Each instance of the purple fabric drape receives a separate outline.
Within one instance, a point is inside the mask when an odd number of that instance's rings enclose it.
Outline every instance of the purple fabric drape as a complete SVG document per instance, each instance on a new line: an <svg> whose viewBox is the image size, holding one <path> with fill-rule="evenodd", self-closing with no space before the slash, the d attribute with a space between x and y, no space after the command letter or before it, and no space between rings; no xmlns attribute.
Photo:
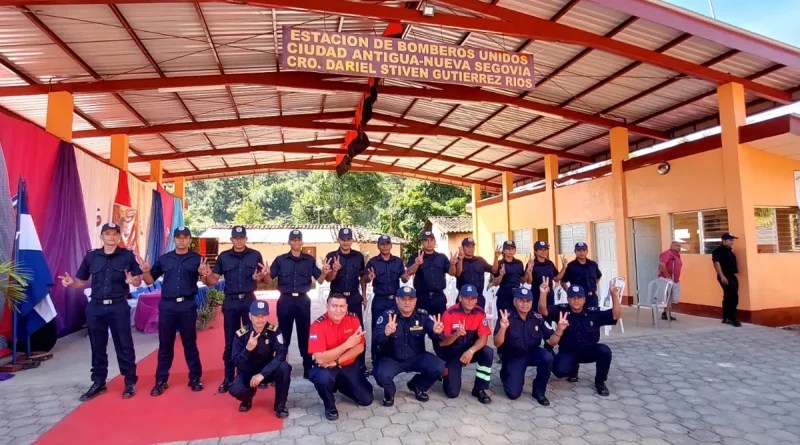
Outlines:
<svg viewBox="0 0 800 445"><path fill-rule="evenodd" d="M87 224L82 190L73 145L61 140L59 147L57 160L50 192L44 227L42 231L42 245L45 258L52 273L57 276L67 272L73 273L77 270L87 251L92 249ZM88 302L82 291L57 285L51 289L51 297L57 313L56 322L58 338L79 330L85 323L85 308Z"/></svg>

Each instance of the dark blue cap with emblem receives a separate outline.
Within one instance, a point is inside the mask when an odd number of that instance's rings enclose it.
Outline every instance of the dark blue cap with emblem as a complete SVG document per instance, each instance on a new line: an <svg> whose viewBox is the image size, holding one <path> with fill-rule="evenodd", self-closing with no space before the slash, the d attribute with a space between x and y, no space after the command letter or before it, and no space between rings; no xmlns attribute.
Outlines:
<svg viewBox="0 0 800 445"><path fill-rule="evenodd" d="M475 245L475 242L473 238L469 237L463 239L461 244L463 245L461 246L467 247L465 246Z"/></svg>
<svg viewBox="0 0 800 445"><path fill-rule="evenodd" d="M378 239L378 244L387 243L391 244L392 242L392 240L390 236L386 235L381 235Z"/></svg>
<svg viewBox="0 0 800 445"><path fill-rule="evenodd" d="M269 315L269 306L268 302L256 300L251 303L249 311L253 315Z"/></svg>
<svg viewBox="0 0 800 445"><path fill-rule="evenodd" d="M567 290L567 293L568 297L585 297L585 291L583 287L578 285L570 285Z"/></svg>
<svg viewBox="0 0 800 445"><path fill-rule="evenodd" d="M243 226L233 226L231 234L231 238L245 238L247 235L246 228Z"/></svg>
<svg viewBox="0 0 800 445"><path fill-rule="evenodd" d="M516 246L514 241L512 240L508 240L510 241L505 241L503 244L503 249L514 248L516 249Z"/></svg>
<svg viewBox="0 0 800 445"><path fill-rule="evenodd" d="M302 232L299 230L291 230L289 236L289 241L296 239L302 240L303 239Z"/></svg>
<svg viewBox="0 0 800 445"><path fill-rule="evenodd" d="M178 237L178 235L185 235L189 237L191 237L191 232L189 228L185 226L178 226L174 231L173 237Z"/></svg>
<svg viewBox="0 0 800 445"><path fill-rule="evenodd" d="M727 232L723 234L721 238L722 240L739 239L739 238L735 236L728 232Z"/></svg>
<svg viewBox="0 0 800 445"><path fill-rule="evenodd" d="M106 231L109 230L114 230L118 232L119 233L121 233L120 227L114 223L107 223L102 226L102 228L101 233Z"/></svg>
<svg viewBox="0 0 800 445"><path fill-rule="evenodd" d="M403 298L407 297L416 298L416 291L413 287L407 286L402 286L398 289L397 296L399 298Z"/></svg>
<svg viewBox="0 0 800 445"><path fill-rule="evenodd" d="M514 289L514 292L513 297L516 299L522 299L533 300L533 295L530 289L523 287L518 288Z"/></svg>
<svg viewBox="0 0 800 445"><path fill-rule="evenodd" d="M434 236L431 231L426 231L422 233L421 238L423 240L430 238L433 239L434 237Z"/></svg>
<svg viewBox="0 0 800 445"><path fill-rule="evenodd" d="M475 286L471 284L466 284L464 285L463 285L460 291L460 296L465 297L473 298L477 298L478 294L476 286Z"/></svg>
<svg viewBox="0 0 800 445"><path fill-rule="evenodd" d="M575 244L575 250L588 250L588 245L584 242L579 242Z"/></svg>
<svg viewBox="0 0 800 445"><path fill-rule="evenodd" d="M534 250L548 249L550 247L548 243L544 241L537 241L534 245Z"/></svg>
<svg viewBox="0 0 800 445"><path fill-rule="evenodd" d="M352 230L348 228L341 228L339 231L338 235L338 239L345 240L353 239L352 238Z"/></svg>

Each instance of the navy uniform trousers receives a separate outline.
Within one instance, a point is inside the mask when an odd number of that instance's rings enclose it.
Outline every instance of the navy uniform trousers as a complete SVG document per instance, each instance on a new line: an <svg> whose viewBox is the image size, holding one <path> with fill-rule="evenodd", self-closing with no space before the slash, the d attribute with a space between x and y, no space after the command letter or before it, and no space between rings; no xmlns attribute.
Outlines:
<svg viewBox="0 0 800 445"><path fill-rule="evenodd" d="M223 354L223 359L225 366L225 379L229 381L233 381L235 374L235 366L232 359L232 347L236 331L250 322L249 317L250 304L256 299L252 292L243 294L226 294L225 300L223 301L222 310L224 321L225 348Z"/></svg>
<svg viewBox="0 0 800 445"><path fill-rule="evenodd" d="M443 353L447 358L445 359L446 363L447 373L443 381L443 388L447 397L452 398L458 397L462 384L462 370L465 365L460 360L462 352L457 354L447 354L447 348L443 348ZM494 350L487 345L474 353L470 363L478 363L475 376L474 389L485 390L489 388L490 379L494 356Z"/></svg>
<svg viewBox="0 0 800 445"><path fill-rule="evenodd" d="M189 381L201 380L202 369L197 342L196 322L197 318L197 306L194 297L188 297L179 302L175 299L161 299L159 303L159 318L158 323L159 341L158 362L156 374L156 382L167 382L174 357L174 347L176 336L176 331L179 332L189 373Z"/></svg>
<svg viewBox="0 0 800 445"><path fill-rule="evenodd" d="M137 382L135 353L131 330L130 306L128 305L125 297L121 297L110 300L104 300L97 298L92 298L86 309L88 333L92 354L92 361L91 378L93 382L105 383L108 375L108 360L107 349L109 328L114 345L121 374L124 375L125 385L133 385ZM104 305L104 301L112 302Z"/></svg>
<svg viewBox="0 0 800 445"><path fill-rule="evenodd" d="M506 395L511 399L515 399L519 398L523 390L525 376L527 368L531 366L536 366L536 376L533 381L532 393L536 396L544 396L553 366L553 354L541 347L537 347L526 355L513 357L503 356L502 364L500 374L501 381Z"/></svg>
<svg viewBox="0 0 800 445"><path fill-rule="evenodd" d="M558 378L577 376L580 363L596 363L596 371L595 384L597 385L605 382L608 376L612 359L612 353L609 347L603 344L597 343L598 344L583 346L575 350L567 351L559 351L554 360L553 367L553 374Z"/></svg>
<svg viewBox="0 0 800 445"><path fill-rule="evenodd" d="M373 388L361 370L357 362L356 362L340 368L335 367L331 368L325 368L314 366L310 373L310 380L313 384L323 402L325 410L334 409L336 405L334 393L338 391L355 401L358 405L365 406L369 406L373 401Z"/></svg>
<svg viewBox="0 0 800 445"><path fill-rule="evenodd" d="M307 293L299 293L296 297L291 293L281 293L277 305L277 312L278 324L283 335L288 349L291 344L295 323L297 328L298 348L303 360L303 365L304 371L310 370L313 362L308 352L308 345L310 332L311 316L311 303Z"/></svg>
<svg viewBox="0 0 800 445"><path fill-rule="evenodd" d="M275 383L276 390L274 404L274 409L276 410L285 408L289 391L292 367L286 362L282 362L274 371L271 375L265 377L263 382L268 383ZM230 395L240 401L246 403L251 403L258 389L250 386L250 381L255 374L245 373L239 372L229 390Z"/></svg>
<svg viewBox="0 0 800 445"><path fill-rule="evenodd" d="M394 380L398 374L406 372L416 372L417 374L409 381L409 385L426 392L434 383L442 377L445 367L444 361L432 354L427 352L422 352L411 359L403 361L399 361L391 358L383 357L379 359L373 370L373 376L377 384L383 388L385 396L392 398L396 392L396 386Z"/></svg>

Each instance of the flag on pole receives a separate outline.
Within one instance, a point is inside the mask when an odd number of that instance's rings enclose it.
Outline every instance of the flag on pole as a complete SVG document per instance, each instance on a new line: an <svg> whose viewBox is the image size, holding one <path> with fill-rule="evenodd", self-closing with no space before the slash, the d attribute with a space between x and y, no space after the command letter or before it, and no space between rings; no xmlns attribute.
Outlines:
<svg viewBox="0 0 800 445"><path fill-rule="evenodd" d="M40 241L32 218L28 210L26 182L20 178L15 209L18 211L17 254L15 260L18 270L21 270L32 276L25 290L26 298L19 308L19 321L17 331L18 338L24 339L56 317L56 311L50 296L50 289L54 284L53 278L43 254Z"/></svg>

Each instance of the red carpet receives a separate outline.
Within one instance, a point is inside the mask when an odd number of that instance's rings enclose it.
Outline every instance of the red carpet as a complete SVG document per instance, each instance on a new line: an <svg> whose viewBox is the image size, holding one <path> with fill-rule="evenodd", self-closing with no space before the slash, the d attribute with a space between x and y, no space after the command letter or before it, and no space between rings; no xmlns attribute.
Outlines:
<svg viewBox="0 0 800 445"><path fill-rule="evenodd" d="M157 360L157 350L138 362L137 371L139 378L136 397L126 400L122 400L123 376L118 376L108 384L109 391L80 406L37 441L36 445L143 445L260 433L282 429L283 421L274 416L274 388L257 391L252 410L247 413L238 413L238 401L228 394L217 394L216 390L223 378L224 368L221 358L224 347L221 313L214 328L198 332L198 344L203 365L204 391L194 393L188 386L188 371L179 337L176 341L175 356L170 374L170 386L162 396L151 397L149 393L154 385ZM270 320L276 319L275 301L269 301L271 308ZM117 360L110 353L109 360Z"/></svg>

